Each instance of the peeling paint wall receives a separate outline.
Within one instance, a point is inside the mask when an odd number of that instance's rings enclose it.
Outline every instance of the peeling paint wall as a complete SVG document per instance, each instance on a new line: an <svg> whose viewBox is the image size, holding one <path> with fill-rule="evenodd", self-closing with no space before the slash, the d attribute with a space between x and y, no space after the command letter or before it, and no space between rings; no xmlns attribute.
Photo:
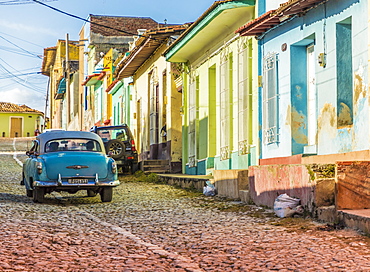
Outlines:
<svg viewBox="0 0 370 272"><path fill-rule="evenodd" d="M288 194L289 196L299 198L306 211L314 213L318 207L334 205L335 171L335 165L331 164L321 164L299 165L295 164L287 165L277 165L253 166L249 167L249 189L251 200L256 204L272 207L277 196L284 193Z"/></svg>
<svg viewBox="0 0 370 272"><path fill-rule="evenodd" d="M303 154L308 146L308 99L307 60L307 50L308 46L314 46L315 64L316 107L317 125L315 150L317 155L324 155L358 151L369 149L370 143L370 130L369 126L370 112L369 107L370 103L368 77L368 1L345 0L329 1L311 10L304 15L288 22L267 33L261 41L261 51L263 56L273 53L278 53L279 65L278 75L279 79L279 126L278 130L279 142L275 144L261 144L261 158L265 159ZM320 65L317 59L321 53L326 53L326 65ZM259 121L262 128L264 118L263 113ZM351 52L349 59L348 54L343 57L343 52Z"/></svg>
<svg viewBox="0 0 370 272"><path fill-rule="evenodd" d="M277 196L284 193L288 194L289 196L298 198L301 200L301 204L311 211L313 208L313 202L314 198L313 194L315 182L311 180L306 166L302 165L270 165L266 166L255 166L249 167L249 189L251 198L256 205L264 205L269 207L273 207L274 202Z"/></svg>

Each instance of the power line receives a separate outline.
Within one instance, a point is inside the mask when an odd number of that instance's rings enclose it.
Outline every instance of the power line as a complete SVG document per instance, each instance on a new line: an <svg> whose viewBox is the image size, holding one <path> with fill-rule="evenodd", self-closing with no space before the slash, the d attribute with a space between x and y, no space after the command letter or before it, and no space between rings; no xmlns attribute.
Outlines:
<svg viewBox="0 0 370 272"><path fill-rule="evenodd" d="M28 43L41 48L45 48L41 45L39 45L34 43L27 40L22 39L11 35L3 32L0 32L0 34L9 36L15 39Z"/></svg>
<svg viewBox="0 0 370 272"><path fill-rule="evenodd" d="M83 21L88 23L103 27L113 30L114 30L127 34L134 36L141 36L143 35L134 34L127 31L115 28L101 24L89 21L89 20L83 18L66 12L51 6L41 2L37 0L31 0L34 2L40 4L58 12L66 15Z"/></svg>
<svg viewBox="0 0 370 272"><path fill-rule="evenodd" d="M8 79L13 77L14 76L18 77L32 75L41 74L41 72L31 72L29 73L15 74L11 74L0 76L0 80L3 79Z"/></svg>
<svg viewBox="0 0 370 272"><path fill-rule="evenodd" d="M42 59L42 57L31 52L25 49L24 49L16 44L10 41L2 36L0 36L0 38L1 38L14 46L25 52L38 58Z"/></svg>
<svg viewBox="0 0 370 272"><path fill-rule="evenodd" d="M0 70L2 70L9 75L9 78L19 84L25 87L33 90L36 92L42 93L44 94L46 92L41 90L43 89L33 86L29 82L27 86L26 81L23 80L18 76L13 73L4 66L5 65L0 64ZM0 59L2 61L14 70L18 72L16 69L15 69L1 58Z"/></svg>
<svg viewBox="0 0 370 272"><path fill-rule="evenodd" d="M12 53L20 55L29 57L38 58L37 55L38 57L37 53L32 53L32 54L21 52L24 50L20 50L9 47L4 46L0 46L0 50L1 50Z"/></svg>
<svg viewBox="0 0 370 272"><path fill-rule="evenodd" d="M0 0L0 5L15 5L24 4L28 4L32 3L32 0L22 0L24 1L18 0ZM57 1L59 0L43 0L41 1L48 2Z"/></svg>

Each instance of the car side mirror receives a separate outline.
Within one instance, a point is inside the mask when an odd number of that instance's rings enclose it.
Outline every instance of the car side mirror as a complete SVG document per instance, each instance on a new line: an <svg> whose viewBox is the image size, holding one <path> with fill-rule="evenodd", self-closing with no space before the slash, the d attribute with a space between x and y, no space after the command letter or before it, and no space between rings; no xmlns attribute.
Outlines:
<svg viewBox="0 0 370 272"><path fill-rule="evenodd" d="M27 151L26 154L28 156L33 156L31 155L38 156L39 154L39 153L34 151Z"/></svg>

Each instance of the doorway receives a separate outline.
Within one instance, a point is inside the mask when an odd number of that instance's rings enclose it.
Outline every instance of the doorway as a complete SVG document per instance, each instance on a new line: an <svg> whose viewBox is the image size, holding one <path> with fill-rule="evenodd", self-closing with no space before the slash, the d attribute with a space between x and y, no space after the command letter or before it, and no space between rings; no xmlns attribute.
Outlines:
<svg viewBox="0 0 370 272"><path fill-rule="evenodd" d="M22 118L15 117L11 117L10 138L11 137L22 137Z"/></svg>

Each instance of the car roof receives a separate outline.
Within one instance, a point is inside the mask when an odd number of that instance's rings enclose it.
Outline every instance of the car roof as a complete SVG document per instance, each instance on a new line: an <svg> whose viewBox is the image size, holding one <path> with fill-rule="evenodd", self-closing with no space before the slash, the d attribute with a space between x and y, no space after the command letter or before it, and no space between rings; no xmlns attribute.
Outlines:
<svg viewBox="0 0 370 272"><path fill-rule="evenodd" d="M95 140L99 142L101 141L101 138L96 134L91 132L83 131L70 131L54 130L56 131L51 131L44 133L41 134L36 137L40 142L47 142L54 139L71 138L77 138L90 139Z"/></svg>

